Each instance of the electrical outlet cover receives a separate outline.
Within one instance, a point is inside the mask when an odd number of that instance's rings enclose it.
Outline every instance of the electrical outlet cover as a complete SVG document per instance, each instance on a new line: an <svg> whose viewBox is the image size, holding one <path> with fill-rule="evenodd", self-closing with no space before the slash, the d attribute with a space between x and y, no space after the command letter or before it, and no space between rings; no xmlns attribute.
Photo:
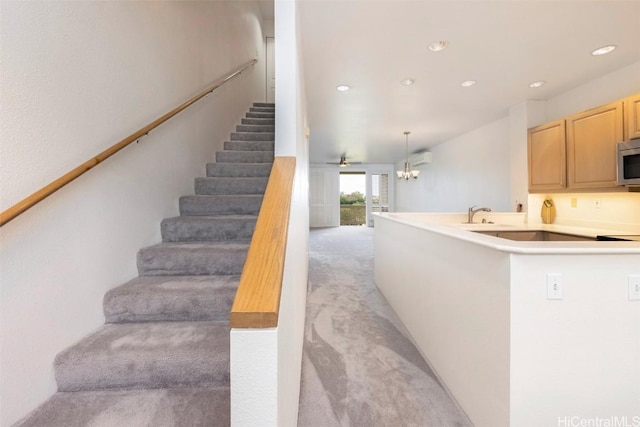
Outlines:
<svg viewBox="0 0 640 427"><path fill-rule="evenodd" d="M546 276L547 296L547 299L561 300L563 296L562 282L562 278L561 274L557 273L548 273Z"/></svg>

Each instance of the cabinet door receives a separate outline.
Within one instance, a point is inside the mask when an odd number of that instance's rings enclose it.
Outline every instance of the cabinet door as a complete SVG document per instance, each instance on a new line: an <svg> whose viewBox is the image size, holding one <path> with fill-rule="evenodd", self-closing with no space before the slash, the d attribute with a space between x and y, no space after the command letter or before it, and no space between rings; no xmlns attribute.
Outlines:
<svg viewBox="0 0 640 427"><path fill-rule="evenodd" d="M568 189L611 188L616 186L616 143L623 140L623 102L619 101L569 117L566 121L567 143L567 155Z"/></svg>
<svg viewBox="0 0 640 427"><path fill-rule="evenodd" d="M528 136L529 191L534 192L544 190L564 189L566 185L566 171L565 120L560 120L529 129Z"/></svg>
<svg viewBox="0 0 640 427"><path fill-rule="evenodd" d="M628 98L625 102L625 106L626 124L627 134L625 139L629 139L640 138L640 93Z"/></svg>

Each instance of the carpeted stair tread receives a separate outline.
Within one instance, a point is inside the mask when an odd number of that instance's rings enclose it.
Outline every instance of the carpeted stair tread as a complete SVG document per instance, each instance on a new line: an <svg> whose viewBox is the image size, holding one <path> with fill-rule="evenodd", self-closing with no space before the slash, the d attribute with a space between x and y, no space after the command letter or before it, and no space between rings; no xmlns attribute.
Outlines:
<svg viewBox="0 0 640 427"><path fill-rule="evenodd" d="M207 177L269 177L272 167L272 163L209 163L206 165Z"/></svg>
<svg viewBox="0 0 640 427"><path fill-rule="evenodd" d="M164 219L161 223L161 231L163 242L198 242L209 241L250 240L253 234L255 227L257 216L240 215L232 215L228 216L183 216Z"/></svg>
<svg viewBox="0 0 640 427"><path fill-rule="evenodd" d="M261 206L263 195L193 195L189 196L182 196L179 200L179 207L181 215L199 216L224 215L236 214L241 215L257 215Z"/></svg>
<svg viewBox="0 0 640 427"><path fill-rule="evenodd" d="M242 118L241 120L241 124L254 125L268 125L275 126L275 118Z"/></svg>
<svg viewBox="0 0 640 427"><path fill-rule="evenodd" d="M58 355L54 362L58 391L77 391L122 388L137 388L206 387L229 385L229 325L225 322L150 322L137 323L108 324Z"/></svg>
<svg viewBox="0 0 640 427"><path fill-rule="evenodd" d="M275 103L256 102L255 102L253 104L254 107L268 107L275 108Z"/></svg>
<svg viewBox="0 0 640 427"><path fill-rule="evenodd" d="M275 117L275 113L271 112L266 112L268 113L262 112L250 112L246 113L246 118L269 118L274 119Z"/></svg>
<svg viewBox="0 0 640 427"><path fill-rule="evenodd" d="M224 150L243 151L274 151L274 141L224 141Z"/></svg>
<svg viewBox="0 0 640 427"><path fill-rule="evenodd" d="M245 242L222 242L208 243L204 242L192 243L162 243L141 249L138 253L137 258L138 271L140 276L159 276L168 275L172 276L183 275L232 275L241 274L250 241Z"/></svg>
<svg viewBox="0 0 640 427"><path fill-rule="evenodd" d="M172 427L181 426L226 427L230 425L230 392L227 386L217 388L181 388L138 390L106 390L75 392L58 392L40 407L26 418L17 423L14 427L134 427Z"/></svg>
<svg viewBox="0 0 640 427"><path fill-rule="evenodd" d="M195 193L199 195L240 194L264 194L268 179L267 177L204 177L195 179Z"/></svg>
<svg viewBox="0 0 640 427"><path fill-rule="evenodd" d="M216 152L216 163L273 163L274 159L274 152L268 151L249 151L229 150L221 151Z"/></svg>
<svg viewBox="0 0 640 427"><path fill-rule="evenodd" d="M239 124L236 128L236 132L268 132L275 133L275 125L271 124L265 124L267 125L259 124Z"/></svg>
<svg viewBox="0 0 640 427"><path fill-rule="evenodd" d="M274 141L275 137L275 132L232 132L230 135L230 139L233 141Z"/></svg>
<svg viewBox="0 0 640 427"><path fill-rule="evenodd" d="M139 277L109 291L104 298L104 311L106 323L164 321L227 321L235 295L240 276L236 275L222 275L218 276L153 276Z"/></svg>

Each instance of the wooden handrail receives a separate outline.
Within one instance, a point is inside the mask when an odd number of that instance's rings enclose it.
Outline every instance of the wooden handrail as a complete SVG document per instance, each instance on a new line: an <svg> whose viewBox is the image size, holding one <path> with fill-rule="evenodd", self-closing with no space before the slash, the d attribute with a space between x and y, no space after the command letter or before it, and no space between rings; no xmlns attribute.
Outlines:
<svg viewBox="0 0 640 427"><path fill-rule="evenodd" d="M14 205L0 213L0 227L4 225L16 217L97 165L115 154L119 151L148 134L152 130L201 99L241 73L246 69L255 64L258 60L254 59L245 63L232 72L215 81L213 84L197 95L168 112L119 142L90 159Z"/></svg>
<svg viewBox="0 0 640 427"><path fill-rule="evenodd" d="M235 328L268 328L277 326L282 284L291 198L296 161L295 157L276 157L273 165L252 239L230 315L230 327Z"/></svg>

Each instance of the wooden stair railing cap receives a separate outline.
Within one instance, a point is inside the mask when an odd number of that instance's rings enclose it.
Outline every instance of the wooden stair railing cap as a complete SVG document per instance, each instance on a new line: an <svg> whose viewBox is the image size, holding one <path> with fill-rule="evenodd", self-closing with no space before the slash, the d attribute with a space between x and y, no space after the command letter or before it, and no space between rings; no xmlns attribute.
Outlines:
<svg viewBox="0 0 640 427"><path fill-rule="evenodd" d="M232 328L269 328L278 326L279 309L282 286L291 200L296 161L295 157L276 157L271 172L254 232L230 315L230 324Z"/></svg>

